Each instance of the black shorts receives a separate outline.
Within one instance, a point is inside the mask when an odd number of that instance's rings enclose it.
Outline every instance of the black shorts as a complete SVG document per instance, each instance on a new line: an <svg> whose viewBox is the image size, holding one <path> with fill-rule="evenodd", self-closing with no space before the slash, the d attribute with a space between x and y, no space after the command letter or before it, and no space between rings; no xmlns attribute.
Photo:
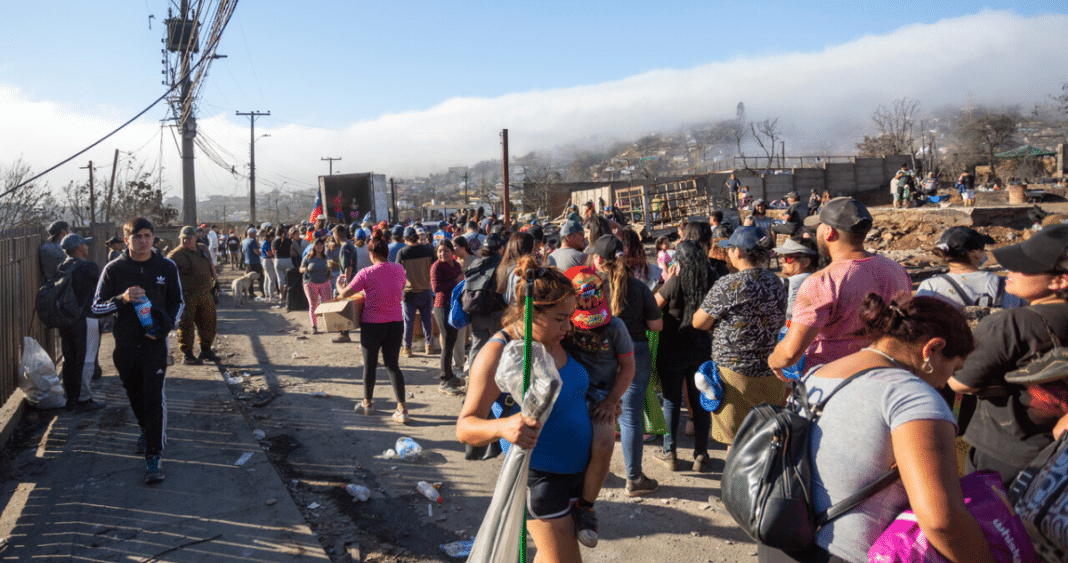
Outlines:
<svg viewBox="0 0 1068 563"><path fill-rule="evenodd" d="M584 472L572 474L558 474L530 469L528 477L528 488L527 509L529 517L533 519L544 520L556 519L568 515L573 502L580 497L584 479Z"/></svg>

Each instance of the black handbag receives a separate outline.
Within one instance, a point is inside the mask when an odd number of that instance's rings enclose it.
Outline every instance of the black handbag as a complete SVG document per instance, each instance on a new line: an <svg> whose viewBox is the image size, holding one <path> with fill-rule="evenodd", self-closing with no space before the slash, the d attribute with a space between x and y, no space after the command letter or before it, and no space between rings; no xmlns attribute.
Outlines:
<svg viewBox="0 0 1068 563"><path fill-rule="evenodd" d="M795 412L794 408L762 404L751 410L741 424L726 460L721 483L721 495L724 506L740 527L758 543L786 551L802 551L815 546L815 534L820 527L851 510L869 497L884 489L899 478L897 467L892 467L872 483L820 514L816 514L811 489L811 462L809 450L811 431L827 403L840 390L871 369L857 373L844 380L819 403L810 405L804 382L792 380L792 399L802 412Z"/></svg>

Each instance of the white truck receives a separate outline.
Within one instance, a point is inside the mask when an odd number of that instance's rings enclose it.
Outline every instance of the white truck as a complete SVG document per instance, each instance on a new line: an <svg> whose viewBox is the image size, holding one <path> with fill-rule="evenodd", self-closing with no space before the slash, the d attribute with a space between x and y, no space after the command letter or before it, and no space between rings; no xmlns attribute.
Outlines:
<svg viewBox="0 0 1068 563"><path fill-rule="evenodd" d="M371 173L353 173L319 176L319 189L324 214L331 222L349 224L360 221L369 213L372 222L389 221L392 207L392 198L384 175Z"/></svg>

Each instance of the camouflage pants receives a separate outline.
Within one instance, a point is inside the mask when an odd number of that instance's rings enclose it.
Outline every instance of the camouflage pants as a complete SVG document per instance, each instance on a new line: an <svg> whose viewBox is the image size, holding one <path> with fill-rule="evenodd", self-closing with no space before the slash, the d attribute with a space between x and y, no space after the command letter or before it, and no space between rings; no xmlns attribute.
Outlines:
<svg viewBox="0 0 1068 563"><path fill-rule="evenodd" d="M194 294L184 293L185 307L183 314L178 324L177 334L181 351L185 354L193 355L194 327L199 336L201 350L210 349L215 338L217 329L216 306L210 293Z"/></svg>

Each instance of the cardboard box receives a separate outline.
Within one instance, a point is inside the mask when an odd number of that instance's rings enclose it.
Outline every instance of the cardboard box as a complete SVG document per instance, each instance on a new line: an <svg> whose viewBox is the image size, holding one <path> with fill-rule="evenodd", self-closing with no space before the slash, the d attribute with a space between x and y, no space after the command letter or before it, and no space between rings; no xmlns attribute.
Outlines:
<svg viewBox="0 0 1068 563"><path fill-rule="evenodd" d="M360 321L364 304L364 294L360 293L349 299L332 300L319 304L314 313L319 316L326 331L333 332L353 330L360 327Z"/></svg>

